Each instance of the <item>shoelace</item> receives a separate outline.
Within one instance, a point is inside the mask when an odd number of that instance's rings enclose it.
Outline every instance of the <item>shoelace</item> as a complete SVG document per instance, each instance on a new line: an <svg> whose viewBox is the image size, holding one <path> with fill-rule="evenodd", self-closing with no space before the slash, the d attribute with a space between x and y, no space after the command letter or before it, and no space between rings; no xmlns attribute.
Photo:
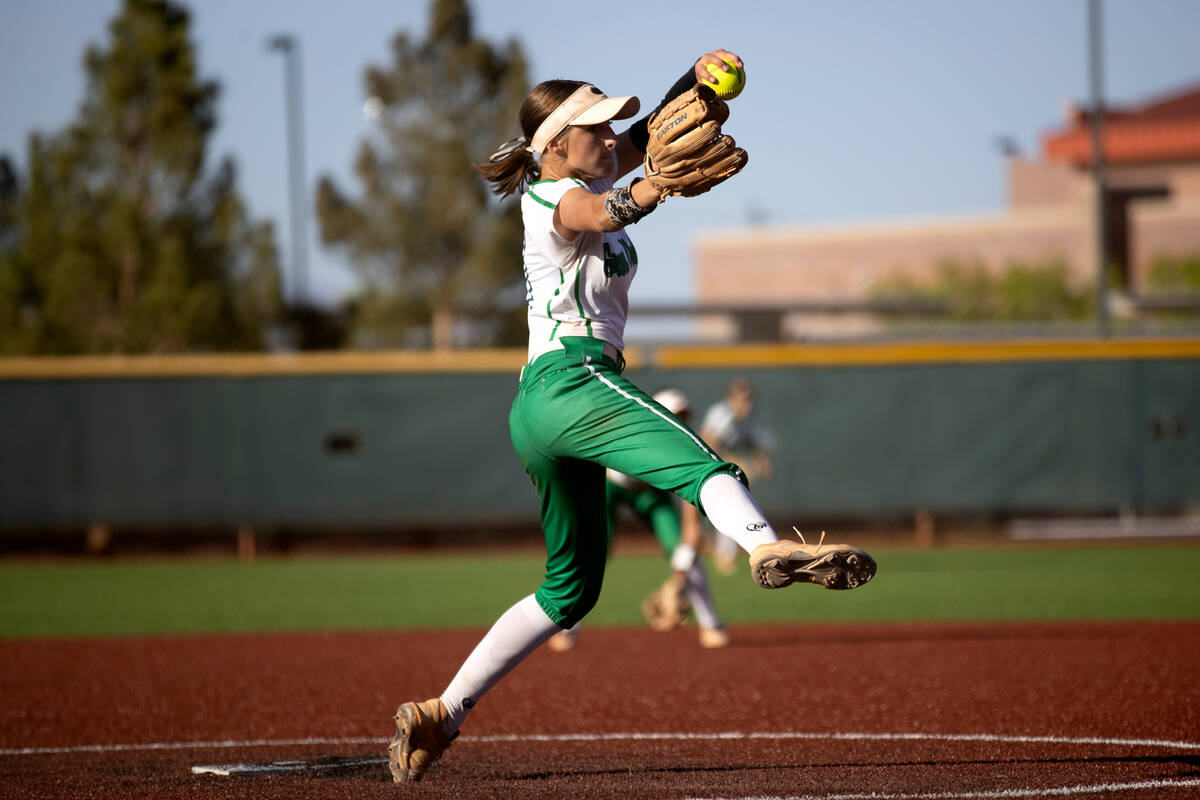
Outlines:
<svg viewBox="0 0 1200 800"><path fill-rule="evenodd" d="M822 546L826 533L823 529L821 533L821 537L812 555L818 555ZM807 548L807 543L803 534L793 525L793 529L800 538L802 544Z"/></svg>

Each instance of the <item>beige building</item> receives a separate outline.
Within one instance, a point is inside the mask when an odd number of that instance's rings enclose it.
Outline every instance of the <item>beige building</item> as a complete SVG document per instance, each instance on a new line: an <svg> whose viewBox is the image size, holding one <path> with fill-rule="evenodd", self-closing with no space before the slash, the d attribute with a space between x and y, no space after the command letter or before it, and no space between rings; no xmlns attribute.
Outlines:
<svg viewBox="0 0 1200 800"><path fill-rule="evenodd" d="M695 280L699 305L773 305L865 302L878 282L897 275L916 280L931 278L943 261L982 265L997 272L1009 265L1062 260L1077 285L1094 284L1098 238L1088 113L1070 108L1064 127L1043 136L1038 159L1011 157L1008 161L1009 208L998 214L829 226L761 228L701 235L694 242ZM1199 85L1132 109L1107 109L1103 124L1108 220L1106 259L1118 269L1130 294L1141 295L1148 267L1156 257L1200 254L1200 89ZM868 315L806 313L783 316L784 336L868 332L876 325Z"/></svg>

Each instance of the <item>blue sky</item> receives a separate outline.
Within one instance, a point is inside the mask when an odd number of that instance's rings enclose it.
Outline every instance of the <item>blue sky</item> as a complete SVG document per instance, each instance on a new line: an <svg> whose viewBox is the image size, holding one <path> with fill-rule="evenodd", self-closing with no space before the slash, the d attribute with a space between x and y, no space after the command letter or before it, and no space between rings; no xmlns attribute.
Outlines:
<svg viewBox="0 0 1200 800"><path fill-rule="evenodd" d="M746 4L618 0L594 3L473 0L477 35L497 43L516 37L530 58L532 82L557 77L591 80L610 94L637 94L650 107L701 52L720 47L738 52L746 62L748 83L725 127L752 156L745 172L702 198L672 200L633 230L641 263L631 302L685 301L692 298L690 239L699 231L740 227L757 214L772 226L799 226L1001 212L1006 203L1004 164L995 139L1009 135L1027 153L1036 153L1040 135L1060 125L1065 102L1087 100L1086 0L766 0ZM222 85L211 158L231 154L239 167L239 186L255 217L276 219L281 253L289 253L282 58L264 48L269 35L286 31L301 41L308 186L330 174L352 195L360 189L349 171L359 142L372 124L363 116L363 71L368 63L387 65L389 41L402 27L419 39L429 16L427 0L195 0L189 3L202 74ZM102 43L120 0L0 0L0 150L24 164L29 132L58 130L73 117L83 92L82 53L87 42ZM1200 3L1195 0L1105 0L1104 8L1105 94L1111 104L1139 103L1200 81ZM334 299L354 286L353 272L338 255L320 247L315 220L310 225L310 282L322 302Z"/></svg>

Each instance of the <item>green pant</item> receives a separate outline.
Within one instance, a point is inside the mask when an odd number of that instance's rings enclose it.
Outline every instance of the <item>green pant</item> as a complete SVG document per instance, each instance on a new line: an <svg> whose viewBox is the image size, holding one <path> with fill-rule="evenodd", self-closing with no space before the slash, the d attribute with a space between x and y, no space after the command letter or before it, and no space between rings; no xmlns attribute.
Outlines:
<svg viewBox="0 0 1200 800"><path fill-rule="evenodd" d="M608 550L605 468L611 468L656 487L673 492L699 507L700 486L715 473L729 473L745 480L738 466L724 461L682 422L621 375L622 366L601 355L603 341L582 337L564 337L564 349L545 354L524 369L508 422L513 445L538 493L547 548L546 577L534 595L544 611L559 625L569 628L585 616L598 601Z"/></svg>
<svg viewBox="0 0 1200 800"><path fill-rule="evenodd" d="M621 506L628 506L640 520L650 528L668 558L681 542L682 536L680 513L674 498L667 492L640 484L633 487L622 486L608 480L606 489L611 542L611 526L615 524Z"/></svg>

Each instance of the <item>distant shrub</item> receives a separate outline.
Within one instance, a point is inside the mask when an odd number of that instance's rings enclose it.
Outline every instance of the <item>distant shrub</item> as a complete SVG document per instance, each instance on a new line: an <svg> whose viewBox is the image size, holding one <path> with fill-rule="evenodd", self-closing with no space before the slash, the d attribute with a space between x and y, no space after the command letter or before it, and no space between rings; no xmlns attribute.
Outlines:
<svg viewBox="0 0 1200 800"><path fill-rule="evenodd" d="M1200 293L1200 253L1181 257L1160 256L1153 261L1147 273L1145 291L1154 294L1184 293L1189 294Z"/></svg>
<svg viewBox="0 0 1200 800"><path fill-rule="evenodd" d="M872 293L873 299L880 301L927 301L944 303L948 308L950 317L957 320L1028 321L1074 320L1087 318L1093 311L1093 289L1072 287L1065 264L1059 261L1031 265L1013 264L1000 271L990 271L982 265L947 261L939 266L936 278L925 283L902 277L894 277L880 282Z"/></svg>

